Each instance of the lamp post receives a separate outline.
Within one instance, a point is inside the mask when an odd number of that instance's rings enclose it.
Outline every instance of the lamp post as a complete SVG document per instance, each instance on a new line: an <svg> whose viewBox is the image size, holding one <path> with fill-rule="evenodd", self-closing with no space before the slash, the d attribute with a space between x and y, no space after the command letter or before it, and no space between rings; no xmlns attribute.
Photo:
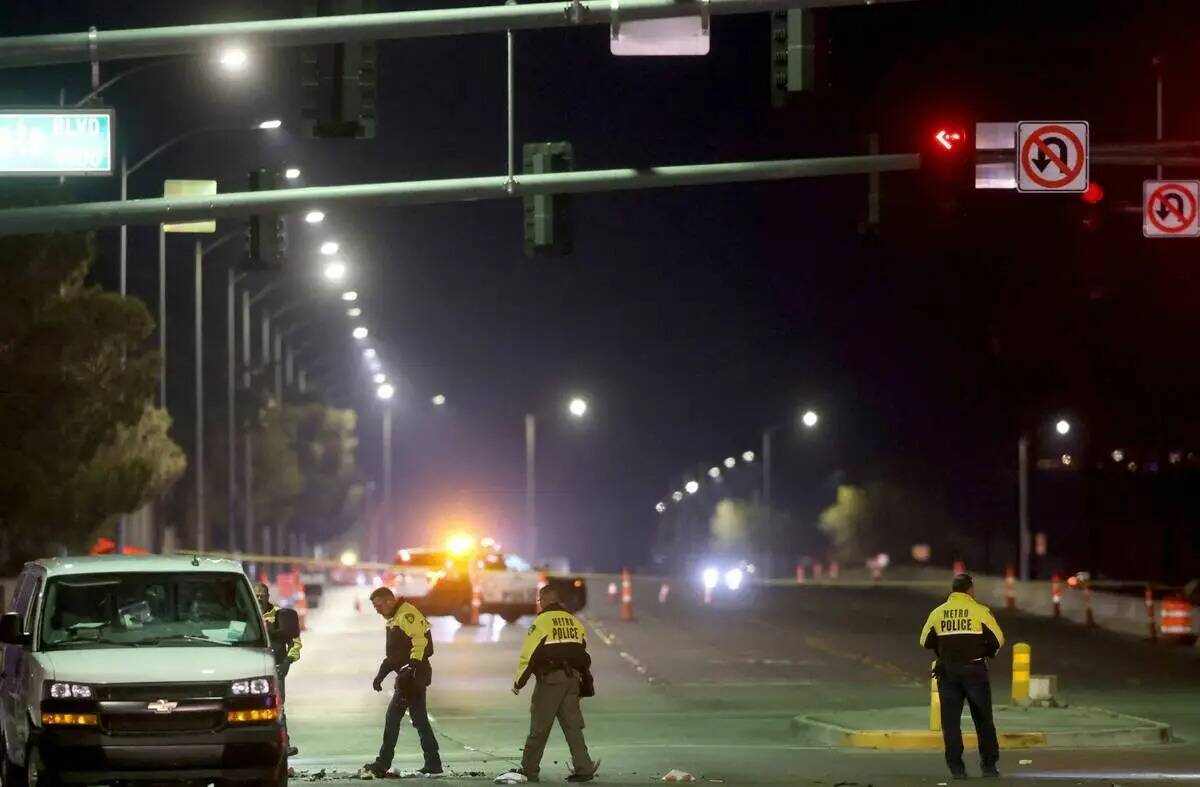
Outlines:
<svg viewBox="0 0 1200 787"><path fill-rule="evenodd" d="M528 543L529 560L535 560L538 547L538 538L536 508L536 418L533 413L527 413L525 417L526 499L526 527ZM567 403L567 413L575 419L581 419L586 415L589 408L589 402L583 397L575 396Z"/></svg>
<svg viewBox="0 0 1200 787"><path fill-rule="evenodd" d="M392 404L395 392L394 386L388 383L382 383L376 390L377 398L383 403L382 424L383 493L384 502L381 528L377 528L371 541L375 559L380 560L382 535L380 530L389 526L391 522L393 500Z"/></svg>
<svg viewBox="0 0 1200 787"><path fill-rule="evenodd" d="M1029 450L1030 440L1028 434L1024 433L1018 438L1018 475L1019 531L1019 576L1022 581L1028 581L1031 577L1031 567L1032 537L1029 514L1029 488L1030 484L1029 463ZM1073 427L1067 419L1059 419L1055 424L1055 431L1061 437L1067 436Z"/></svg>

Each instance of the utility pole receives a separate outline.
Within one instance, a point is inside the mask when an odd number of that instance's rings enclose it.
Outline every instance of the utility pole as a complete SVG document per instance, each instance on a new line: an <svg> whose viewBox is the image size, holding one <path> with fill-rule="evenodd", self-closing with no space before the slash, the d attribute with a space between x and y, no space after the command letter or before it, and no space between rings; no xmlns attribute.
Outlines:
<svg viewBox="0 0 1200 787"><path fill-rule="evenodd" d="M195 353L196 453L195 457L196 469L195 475L196 517L196 548L202 551L207 548L205 503L204 406L203 341L203 251L202 242L197 238L194 249L195 291Z"/></svg>
<svg viewBox="0 0 1200 787"><path fill-rule="evenodd" d="M393 505L393 466L392 435L392 407L390 402L384 402L382 429L383 455L383 463L384 511L377 532L374 546L376 551L374 556L376 560L382 559L385 551L383 543L386 535L392 527Z"/></svg>
<svg viewBox="0 0 1200 787"><path fill-rule="evenodd" d="M532 562L537 560L538 539L536 509L536 420L534 414L526 414L525 419L526 476L525 505L526 531L528 542L529 558Z"/></svg>
<svg viewBox="0 0 1200 787"><path fill-rule="evenodd" d="M1029 438L1023 434L1018 441L1019 501L1019 574L1021 581L1028 581L1030 577L1030 564L1031 538L1029 520L1029 469L1028 464Z"/></svg>
<svg viewBox="0 0 1200 787"><path fill-rule="evenodd" d="M247 552L252 552L254 547L254 529L255 523L254 508L253 441L254 425L257 419L257 411L253 418L247 419L247 426L243 433L243 472L244 504L244 547ZM242 384L248 394L252 392L251 321L251 297L249 291L242 291Z"/></svg>

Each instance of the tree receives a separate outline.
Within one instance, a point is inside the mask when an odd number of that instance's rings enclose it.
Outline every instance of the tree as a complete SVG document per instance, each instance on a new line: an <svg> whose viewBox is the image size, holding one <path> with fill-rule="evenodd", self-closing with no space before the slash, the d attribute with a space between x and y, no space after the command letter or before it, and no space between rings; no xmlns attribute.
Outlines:
<svg viewBox="0 0 1200 787"><path fill-rule="evenodd" d="M710 532L714 548L723 551L746 551L754 549L769 549L771 540L771 528L780 533L786 530L786 515L778 510L769 518L769 508L759 503L740 499L723 499L717 503L710 521Z"/></svg>
<svg viewBox="0 0 1200 787"><path fill-rule="evenodd" d="M948 556L954 535L945 506L940 497L930 492L926 484L889 480L879 480L868 483L865 487L839 485L836 502L820 514L819 529L832 539L835 554L843 561L856 562L882 552L894 557L910 554L912 545L920 543L931 545L935 555Z"/></svg>
<svg viewBox="0 0 1200 787"><path fill-rule="evenodd" d="M166 435L167 417L150 409L159 369L159 357L145 347L154 326L144 304L85 284L92 257L90 238L79 233L0 238L0 264L4 265L5 287L0 290L0 559L10 564L45 553L55 545L78 551L117 514L133 512L169 486L182 471L182 453Z"/></svg>
<svg viewBox="0 0 1200 787"><path fill-rule="evenodd" d="M355 453L358 443L356 432L356 414L351 410L341 410L314 403L292 409L295 422L298 463L304 480L294 523L295 527L314 542L322 542L342 534L362 515L365 501L365 489L355 463Z"/></svg>

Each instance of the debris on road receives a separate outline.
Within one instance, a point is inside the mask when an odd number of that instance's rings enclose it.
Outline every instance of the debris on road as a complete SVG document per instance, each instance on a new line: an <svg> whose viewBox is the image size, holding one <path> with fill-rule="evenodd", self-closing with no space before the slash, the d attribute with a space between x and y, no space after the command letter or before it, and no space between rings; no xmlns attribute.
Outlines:
<svg viewBox="0 0 1200 787"><path fill-rule="evenodd" d="M692 774L675 769L673 769L662 777L662 782L694 782L695 778Z"/></svg>
<svg viewBox="0 0 1200 787"><path fill-rule="evenodd" d="M1032 759L1023 759L1019 760L1019 765L1029 765L1033 763Z"/></svg>

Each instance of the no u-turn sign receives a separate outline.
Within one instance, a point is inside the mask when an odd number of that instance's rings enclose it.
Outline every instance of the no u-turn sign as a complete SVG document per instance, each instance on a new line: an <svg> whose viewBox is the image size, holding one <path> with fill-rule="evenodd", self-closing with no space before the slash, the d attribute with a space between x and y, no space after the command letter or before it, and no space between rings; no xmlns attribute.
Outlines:
<svg viewBox="0 0 1200 787"><path fill-rule="evenodd" d="M1023 121L1017 124L1018 190L1022 192L1049 192L1074 193L1086 191L1089 181L1088 150L1088 123L1083 121L1067 122L1045 122Z"/></svg>
<svg viewBox="0 0 1200 787"><path fill-rule="evenodd" d="M1200 221L1197 216L1200 203L1200 181L1168 181L1146 180L1143 186L1143 234L1149 238L1174 237L1200 237Z"/></svg>

